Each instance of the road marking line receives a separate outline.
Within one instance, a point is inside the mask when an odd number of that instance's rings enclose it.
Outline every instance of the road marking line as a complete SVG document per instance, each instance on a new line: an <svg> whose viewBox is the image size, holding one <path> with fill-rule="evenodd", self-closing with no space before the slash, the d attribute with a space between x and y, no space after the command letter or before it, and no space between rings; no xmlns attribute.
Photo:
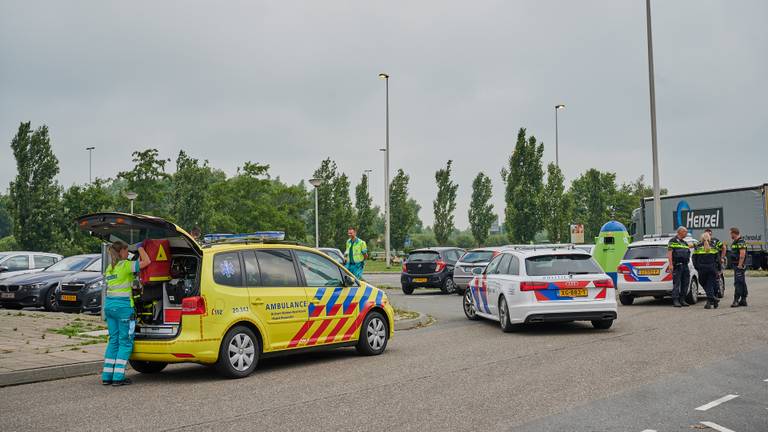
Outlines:
<svg viewBox="0 0 768 432"><path fill-rule="evenodd" d="M725 402L729 401L738 397L738 395L737 395L730 394L723 397L696 408L694 409L701 411L705 411L717 406Z"/></svg>
<svg viewBox="0 0 768 432"><path fill-rule="evenodd" d="M720 432L736 432L731 429L724 427L712 422L703 421L699 423L712 429L716 430Z"/></svg>
<svg viewBox="0 0 768 432"><path fill-rule="evenodd" d="M641 432L657 432L656 430L648 429L644 430Z"/></svg>
<svg viewBox="0 0 768 432"><path fill-rule="evenodd" d="M768 379L765 379L764 382L768 382Z"/></svg>

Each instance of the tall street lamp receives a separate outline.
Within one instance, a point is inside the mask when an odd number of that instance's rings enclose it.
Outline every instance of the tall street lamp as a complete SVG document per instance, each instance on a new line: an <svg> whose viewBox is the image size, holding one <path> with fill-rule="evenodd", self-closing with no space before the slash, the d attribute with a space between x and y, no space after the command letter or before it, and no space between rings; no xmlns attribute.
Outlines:
<svg viewBox="0 0 768 432"><path fill-rule="evenodd" d="M92 151L96 148L92 146L90 147L86 147L86 149L89 153L89 183L92 183Z"/></svg>
<svg viewBox="0 0 768 432"><path fill-rule="evenodd" d="M130 213L134 215L134 202L136 199L138 195L136 192L130 191L126 191L124 194L125 197L130 200ZM133 229L131 229L130 232L130 244L133 244Z"/></svg>
<svg viewBox="0 0 768 432"><path fill-rule="evenodd" d="M386 265L388 268L391 264L390 255L390 208L389 185L389 164L390 156L389 133L389 75L385 73L379 73L379 78L385 80L386 96L386 133L385 160L384 180L385 184L385 243Z"/></svg>
<svg viewBox="0 0 768 432"><path fill-rule="evenodd" d="M557 104L559 105L555 105L555 117L556 145L556 165L559 169L559 141L558 118L558 111L559 111L565 108L565 104Z"/></svg>
<svg viewBox="0 0 768 432"><path fill-rule="evenodd" d="M315 238L316 248L319 248L319 231L318 202L318 187L323 184L323 179L319 178L313 178L308 181L315 189Z"/></svg>
<svg viewBox="0 0 768 432"><path fill-rule="evenodd" d="M653 181L654 215L654 222L655 234L661 234L662 228L660 194L660 186L658 160L657 140L656 119L656 107L655 94L654 69L652 39L652 32L650 0L646 0L646 13L647 35L648 57L649 79L650 102L651 124L652 141Z"/></svg>

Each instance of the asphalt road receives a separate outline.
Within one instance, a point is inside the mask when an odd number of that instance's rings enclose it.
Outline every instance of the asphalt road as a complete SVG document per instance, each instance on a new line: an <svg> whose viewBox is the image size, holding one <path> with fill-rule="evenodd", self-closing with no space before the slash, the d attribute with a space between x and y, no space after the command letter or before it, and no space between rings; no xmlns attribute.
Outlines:
<svg viewBox="0 0 768 432"><path fill-rule="evenodd" d="M2 430L267 430L271 431L322 430L430 431L434 430L615 431L679 431L706 427L702 422L736 431L768 431L768 327L768 278L749 278L750 304L748 308L704 310L702 305L674 310L668 301L642 300L619 310L619 319L609 331L596 331L587 323L534 325L512 334L502 333L496 322L467 322L461 310L460 297L439 295L436 291L418 291L408 298L395 289L388 292L394 305L427 312L438 320L428 328L398 332L383 356L364 358L347 349L263 361L253 377L233 381L220 379L212 370L196 365L177 365L156 376L130 373L136 384L123 388L103 388L93 376L0 389L0 418ZM729 395L739 395L705 411L695 409ZM391 283L378 277L369 277L375 283ZM733 293L730 281L727 296Z"/></svg>

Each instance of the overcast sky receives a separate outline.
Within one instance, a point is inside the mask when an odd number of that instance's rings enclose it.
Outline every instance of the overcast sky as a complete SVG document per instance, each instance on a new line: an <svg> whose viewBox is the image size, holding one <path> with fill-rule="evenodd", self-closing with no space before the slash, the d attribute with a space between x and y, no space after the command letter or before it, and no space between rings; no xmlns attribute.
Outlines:
<svg viewBox="0 0 768 432"><path fill-rule="evenodd" d="M384 88L378 72L390 73L392 172L401 167L411 176L411 194L424 206L419 217L431 225L436 170L453 158L459 192L456 223L465 228L472 180L481 170L493 179L496 210L503 213L503 184L499 174L513 148L517 129L523 127L545 143L545 164L554 160L554 104L568 105L560 114L560 163L569 182L590 167L616 172L620 182L651 175L650 125L644 0L428 1L210 1L0 1L0 130L6 150L0 155L0 184L5 188L16 172L9 144L21 120L48 125L61 168L60 181L64 186L88 181L87 146L94 146L94 176L107 177L131 167L131 151L153 147L172 160L181 149L231 174L246 160L270 164L272 174L290 183L309 178L322 159L330 156L357 183L364 169L374 169L371 182L375 203L383 201ZM768 1L667 0L654 2L653 15L661 184L676 193L752 185L768 181L768 26Z"/></svg>

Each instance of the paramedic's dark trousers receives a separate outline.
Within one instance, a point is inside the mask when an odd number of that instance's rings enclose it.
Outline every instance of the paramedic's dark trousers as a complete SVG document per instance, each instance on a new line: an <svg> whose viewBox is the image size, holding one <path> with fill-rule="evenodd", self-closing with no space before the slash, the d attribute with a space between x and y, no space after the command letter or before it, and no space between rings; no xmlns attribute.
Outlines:
<svg viewBox="0 0 768 432"><path fill-rule="evenodd" d="M681 302L683 302L688 292L690 279L690 272L688 266L685 264L674 264L673 271L673 283L672 298L677 299Z"/></svg>
<svg viewBox="0 0 768 432"><path fill-rule="evenodd" d="M735 301L738 301L742 299L746 299L748 292L746 283L745 278L745 269L741 269L734 267L734 286L735 290L734 297Z"/></svg>

